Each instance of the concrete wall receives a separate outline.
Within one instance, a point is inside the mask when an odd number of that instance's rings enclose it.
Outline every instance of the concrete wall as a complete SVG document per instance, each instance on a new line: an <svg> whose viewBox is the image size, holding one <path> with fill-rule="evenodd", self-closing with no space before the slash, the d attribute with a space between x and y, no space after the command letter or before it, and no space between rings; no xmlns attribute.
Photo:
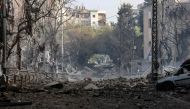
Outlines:
<svg viewBox="0 0 190 109"><path fill-rule="evenodd" d="M151 50L152 40L152 26L151 28L152 24L152 6L148 6L146 7L145 7L143 12L144 14L143 18L144 28L144 45L143 43L144 49L144 59L146 59L150 60L151 56L150 58L151 54Z"/></svg>
<svg viewBox="0 0 190 109"><path fill-rule="evenodd" d="M107 22L106 21L106 12L104 11L98 11L98 25L101 26L105 26Z"/></svg>
<svg viewBox="0 0 190 109"><path fill-rule="evenodd" d="M172 18L174 17L170 16L170 12L175 11L175 8L180 7L182 5L187 9L185 10L190 10L189 8L190 6L190 0L164 0L160 0L162 4L158 4L160 5L158 10L159 14L159 26L160 30L159 35L160 40L167 44L168 46L171 50L171 56L168 57L167 54L167 52L163 46L162 45L161 52L161 58L163 59L167 59L172 58L170 64L175 64L177 60L177 57L180 56L177 51L177 47L175 43L176 41L175 42L176 37L180 39L181 36L180 35L183 29L187 28L184 24L185 22L189 22L190 18L188 13L186 12L187 13L183 16L178 16L178 18ZM181 4L179 5L178 6L178 1L180 1ZM187 49L189 48L188 46ZM175 30L176 28L176 32ZM181 20L182 19L184 20Z"/></svg>
<svg viewBox="0 0 190 109"><path fill-rule="evenodd" d="M91 22L91 26L96 27L98 26L98 12L96 11L92 11L90 12Z"/></svg>

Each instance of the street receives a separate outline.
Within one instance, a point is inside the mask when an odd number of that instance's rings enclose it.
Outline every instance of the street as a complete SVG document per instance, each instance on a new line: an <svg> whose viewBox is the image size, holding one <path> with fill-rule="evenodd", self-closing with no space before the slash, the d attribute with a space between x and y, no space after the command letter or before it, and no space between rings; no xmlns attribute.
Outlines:
<svg viewBox="0 0 190 109"><path fill-rule="evenodd" d="M89 82L93 84L99 88L97 89L93 89L93 86L88 89L83 88L90 83L83 81L75 83L71 83L67 82L63 83L63 88L59 89L55 88L44 89L39 90L39 88L27 90L23 90L19 93L11 92L7 95L12 99L19 101L32 101L32 105L19 107L6 107L8 108L3 107L2 109L172 109L189 109L190 103L190 90L182 89L184 88L173 91L165 92L160 92L156 91L153 85L150 85L141 80L134 80L137 84L131 87L129 82L132 81L121 78L113 80L108 80L96 82Z"/></svg>

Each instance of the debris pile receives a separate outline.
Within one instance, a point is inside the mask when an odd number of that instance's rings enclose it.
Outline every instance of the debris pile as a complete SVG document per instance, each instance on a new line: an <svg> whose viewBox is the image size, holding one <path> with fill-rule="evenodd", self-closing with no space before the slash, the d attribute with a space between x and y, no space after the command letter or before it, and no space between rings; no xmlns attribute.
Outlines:
<svg viewBox="0 0 190 109"><path fill-rule="evenodd" d="M9 95L13 98L19 100L24 100L28 101L28 100L33 102L32 108L39 109L44 108L75 109L81 108L82 109L109 109L107 108L116 109L126 109L126 107L129 109L165 109L169 108L176 109L189 109L184 105L179 100L171 99L172 97L178 99L185 100L187 103L190 96L188 98L188 90L182 89L178 89L178 91L172 92L156 92L154 85L149 84L147 80L143 78L134 79L118 78L117 79L113 79L98 81L93 81L90 79L86 79L82 81L74 82L51 82L38 89L40 90L29 89L31 90L24 93L16 93ZM29 107L22 107L23 109L27 109ZM180 97L185 97L183 98Z"/></svg>

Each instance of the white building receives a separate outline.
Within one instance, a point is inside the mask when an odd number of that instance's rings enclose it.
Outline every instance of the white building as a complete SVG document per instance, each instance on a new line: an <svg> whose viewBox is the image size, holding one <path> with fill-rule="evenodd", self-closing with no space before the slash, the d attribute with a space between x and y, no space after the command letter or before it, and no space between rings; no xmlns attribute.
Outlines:
<svg viewBox="0 0 190 109"><path fill-rule="evenodd" d="M75 24L79 24L87 26L98 27L107 25L106 24L106 13L105 11L93 10L89 10L84 7L85 6L79 7L78 6L74 9L73 14L73 16L71 22L75 22Z"/></svg>

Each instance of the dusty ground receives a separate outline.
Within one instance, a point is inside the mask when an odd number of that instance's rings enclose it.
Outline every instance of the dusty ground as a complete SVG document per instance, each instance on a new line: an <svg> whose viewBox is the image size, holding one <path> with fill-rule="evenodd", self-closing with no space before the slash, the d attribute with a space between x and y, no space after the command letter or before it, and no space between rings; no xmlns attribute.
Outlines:
<svg viewBox="0 0 190 109"><path fill-rule="evenodd" d="M92 90L84 90L84 86L90 83L90 82L68 83L63 83L64 87L61 89L52 89L42 90L42 92L36 92L40 90L23 90L22 93L17 93L9 92L9 97L16 101L31 101L34 103L30 106L14 107L1 107L0 109L190 109L190 91L186 90L180 90L172 92L158 92L154 89L153 85L149 85L148 83L140 81L135 81L136 85L133 81L122 79L117 80L110 80L95 82L91 82L91 83L95 85L100 89Z"/></svg>

